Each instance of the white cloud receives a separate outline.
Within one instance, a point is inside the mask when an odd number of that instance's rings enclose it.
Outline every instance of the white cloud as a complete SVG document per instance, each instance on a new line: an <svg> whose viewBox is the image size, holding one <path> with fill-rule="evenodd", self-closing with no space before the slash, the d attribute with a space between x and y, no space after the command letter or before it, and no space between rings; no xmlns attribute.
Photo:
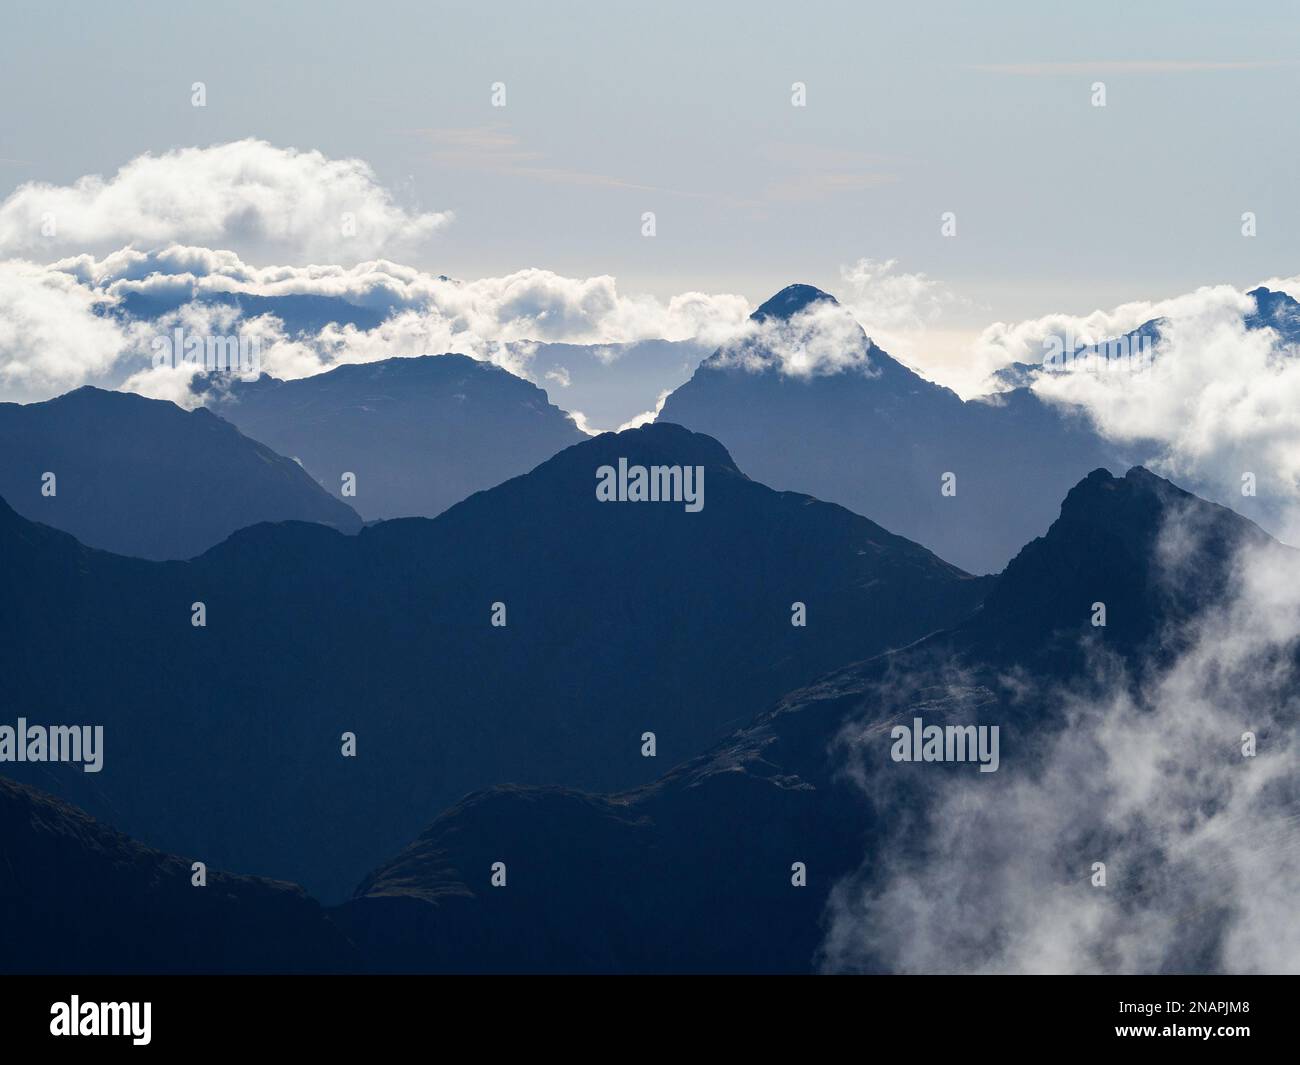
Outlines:
<svg viewBox="0 0 1300 1065"><path fill-rule="evenodd" d="M935 802L914 830L920 847L890 845L873 851L861 873L838 884L829 903L824 961L831 969L883 968L905 972L1087 973L1207 970L1300 972L1300 929L1292 917L1300 883L1300 832L1295 779L1299 701L1295 655L1300 631L1300 555L1273 547L1251 547L1239 559L1234 595L1197 625L1185 651L1140 683L1128 672L1099 668L1091 686L1033 693L1038 701L1064 703L1068 722L1041 752L1022 743L1023 767L1004 754L1000 772L983 777L934 774ZM1242 757L1242 736L1248 730L1258 737L1257 757ZM1096 860L1106 864L1106 887L1091 883Z"/></svg>
<svg viewBox="0 0 1300 1065"><path fill-rule="evenodd" d="M1138 372L1069 372L1041 374L1033 387L1042 398L1086 412L1103 436L1147 449L1143 462L1170 478L1194 484L1201 493L1240 504L1243 473L1256 475L1258 502L1269 514L1270 529L1291 543L1300 537L1300 360L1282 345L1274 330L1246 329L1243 316L1254 311L1254 300L1234 289L1221 285L1156 305L1129 305L1108 316L1097 313L1084 323L1052 318L1058 327L1087 325L1098 340L1158 315L1165 319L1153 361ZM1020 333L1027 337L1047 319Z"/></svg>
<svg viewBox="0 0 1300 1065"><path fill-rule="evenodd" d="M663 301L651 296L622 294L613 276L571 278L533 267L499 277L460 282L386 260L365 261L352 266L253 267L232 252L174 245L149 252L126 248L97 260L88 254L62 260L53 265L112 295L244 293L269 297L302 294L339 298L357 306L378 310L410 310L446 321L448 332L504 341L530 340L612 345L650 338L676 340L727 333L745 320L750 308L743 296L687 292Z"/></svg>
<svg viewBox="0 0 1300 1065"><path fill-rule="evenodd" d="M869 342L861 327L847 308L828 301L817 301L786 318L770 316L760 321L748 320L721 345L715 357L716 365L741 368L753 372L775 369L786 376L802 378L835 374L851 370L871 375L875 373L869 355Z"/></svg>
<svg viewBox="0 0 1300 1065"><path fill-rule="evenodd" d="M1057 313L1017 323L995 322L984 329L974 343L974 355L992 368L1018 362L1039 365L1058 342L1067 343L1071 351L1121 337L1149 321L1159 318L1192 318L1228 309L1240 315L1253 310L1253 301L1231 286L1202 287L1191 293L1160 301L1132 301L1111 310L1098 309L1084 316Z"/></svg>
<svg viewBox="0 0 1300 1065"><path fill-rule="evenodd" d="M370 260L350 266L252 266L232 251L180 245L149 249L123 248L99 258L86 252L45 266L19 261L3 263L8 304L14 308L0 329L0 385L15 398L44 398L114 371L125 388L190 403L184 372L153 369L149 343L179 326L194 335L235 335L258 339L263 370L281 378L305 377L337 365L401 356L458 352L489 361L528 378L537 340L606 345L606 350L647 338L678 340L699 336L710 343L744 323L750 307L742 296L687 292L667 300L620 293L614 277L570 278L540 269L525 269L502 277L460 282L386 260ZM218 292L273 297L301 294L329 297L354 306L383 315L379 325L330 324L308 335L291 334L274 312L241 319L234 308L204 301ZM96 317L94 309L117 307L129 296L163 298L178 306L154 321Z"/></svg>
<svg viewBox="0 0 1300 1065"><path fill-rule="evenodd" d="M899 362L965 396L981 394L983 383L994 366L972 356L969 331L953 328L953 320L957 315L969 316L974 310L973 304L952 292L947 286L921 272L902 271L897 261L862 258L841 268L837 297L861 325L872 341Z"/></svg>
<svg viewBox="0 0 1300 1065"><path fill-rule="evenodd" d="M886 351L906 355L918 333L922 333L938 320L956 300L943 286L923 273L899 272L896 259L881 261L863 258L849 266L842 266L840 302L847 307L873 340Z"/></svg>
<svg viewBox="0 0 1300 1065"><path fill-rule="evenodd" d="M111 301L103 295L77 283L73 277L26 261L0 261L0 386L8 399L42 399L99 378L110 370L127 340L114 319L97 314Z"/></svg>
<svg viewBox="0 0 1300 1065"><path fill-rule="evenodd" d="M247 254L275 254L293 259L351 261L373 257L385 249L413 248L450 220L450 214L409 211L397 205L366 162L358 159L331 159L319 152L276 147L262 140L248 139L203 148L183 148L157 155L146 153L125 164L113 176L88 175L65 187L43 182L25 182L0 204L0 252L38 254L72 247L80 250L133 245L151 247L177 242L236 248Z"/></svg>
<svg viewBox="0 0 1300 1065"><path fill-rule="evenodd" d="M573 421L578 429L585 434L591 436L595 436L600 435L603 431L589 425L586 417L584 413L578 410L568 411L569 416Z"/></svg>

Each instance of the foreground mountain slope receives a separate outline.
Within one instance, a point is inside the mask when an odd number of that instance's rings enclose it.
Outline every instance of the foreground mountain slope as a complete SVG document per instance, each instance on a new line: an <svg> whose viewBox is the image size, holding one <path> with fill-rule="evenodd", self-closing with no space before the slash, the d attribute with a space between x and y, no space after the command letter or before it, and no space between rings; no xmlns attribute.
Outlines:
<svg viewBox="0 0 1300 1065"><path fill-rule="evenodd" d="M154 559L187 559L222 541L236 530L258 522L293 520L316 522L350 533L360 528L360 518L347 504L331 498L296 464L204 409L186 411L169 402L85 387L42 403L0 405L0 495L23 516L68 531L84 543L118 553ZM54 474L54 495L43 494L46 473Z"/></svg>
<svg viewBox="0 0 1300 1065"><path fill-rule="evenodd" d="M46 793L0 778L0 920L5 930L0 971L14 973L304 972L355 968L355 952L316 904L294 885L208 870L205 886L193 886L192 860L151 850Z"/></svg>
<svg viewBox="0 0 1300 1065"><path fill-rule="evenodd" d="M1063 494L1092 468L1125 466L1124 457L1092 431L1085 419L1042 402L1026 388L972 403L912 372L867 339L831 296L807 285L793 285L777 294L753 314L754 334L738 347L724 347L700 365L691 380L668 396L657 419L718 437L754 477L778 488L804 491L862 512L972 572L999 571L1021 545L1047 527ZM944 494L944 474L954 474L953 494ZM819 352L822 362L809 371L810 354Z"/></svg>
<svg viewBox="0 0 1300 1065"><path fill-rule="evenodd" d="M826 961L828 907L838 884L884 876L894 860L938 839L924 814L938 790L965 774L973 797L956 811L989 803L993 820L1015 811L1017 794L1047 769L1051 738L1062 733L1071 699L1127 669L1132 680L1153 667L1153 655L1178 653L1178 643L1225 594L1236 552L1244 548L1283 550L1248 522L1136 468L1121 480L1097 470L1071 491L1049 532L1026 547L1009 566L982 609L946 633L831 674L787 696L749 726L644 788L604 796L567 789L496 788L470 796L438 817L418 839L363 881L351 902L334 913L375 968L444 971L804 971ZM1000 769L983 775L972 765L891 762L891 727L917 717L929 723L996 724L1001 728ZM1175 569L1198 580L1170 586L1167 531L1196 531L1194 544L1184 537ZM961 860L988 863L986 890L992 890L1002 856L992 852ZM1112 622L1102 629L1090 625L1094 600L1110 605ZM506 863L507 886L490 886L492 864ZM1183 958L1201 958L1194 921ZM792 865L806 866L807 887L792 886ZM1088 667L1101 654L1116 663L1098 675ZM1068 852L1085 872L1089 863Z"/></svg>
<svg viewBox="0 0 1300 1065"><path fill-rule="evenodd" d="M976 608L989 586L862 517L810 497L773 491L742 475L720 443L666 424L602 436L562 452L527 475L472 497L435 520L407 519L369 526L354 538L301 522L254 526L190 562L156 564L104 554L0 507L0 574L13 604L0 617L11 708L43 723L103 723L106 761L99 774L50 764L6 765L6 771L68 798L152 845L199 856L215 865L295 880L328 902L345 896L362 874L417 833L429 814L477 788L507 781L614 789L645 782L728 733L762 704L826 671L946 627ZM596 469L620 461L704 468L702 509L691 513L682 502L599 502ZM643 757L645 732L655 732L656 757ZM795 602L804 604L807 626L791 625ZM345 732L355 736L356 757L344 757ZM203 604L205 625L194 626L195 602Z"/></svg>
<svg viewBox="0 0 1300 1065"><path fill-rule="evenodd" d="M283 381L264 375L256 381L226 380L207 382L206 403L247 434L296 459L330 492L340 495L343 473L354 473L356 494L347 498L367 520L436 515L475 492L522 474L562 449L586 439L568 415L549 402L546 392L497 366L461 355L447 353L343 366L312 377Z"/></svg>

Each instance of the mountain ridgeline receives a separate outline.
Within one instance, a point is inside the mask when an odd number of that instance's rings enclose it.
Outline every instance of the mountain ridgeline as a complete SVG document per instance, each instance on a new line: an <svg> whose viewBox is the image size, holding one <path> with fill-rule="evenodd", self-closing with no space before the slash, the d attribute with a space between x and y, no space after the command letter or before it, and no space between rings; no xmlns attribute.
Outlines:
<svg viewBox="0 0 1300 1065"><path fill-rule="evenodd" d="M200 857L214 866L298 881L327 902L346 896L362 874L411 838L433 813L474 789L507 782L611 790L643 783L708 746L785 692L831 669L950 626L976 608L990 585L840 506L770 489L744 476L718 441L668 424L594 438L559 453L532 472L470 497L437 518L382 521L351 537L320 525L292 522L252 526L191 561L160 564L103 553L0 507L0 572L11 603L0 619L9 707L33 722L104 725L104 765L99 773L48 763L7 764L4 771L74 802L153 847ZM629 465L702 467L703 507L693 512L680 502L600 502L597 470ZM655 733L655 757L643 756L647 732ZM355 757L345 756L345 732L354 736Z"/></svg>
<svg viewBox="0 0 1300 1065"><path fill-rule="evenodd" d="M1089 658L1102 650L1133 670L1145 669L1169 633L1186 632L1225 595L1235 551L1250 546L1286 551L1245 520L1137 468L1120 480L1097 470L1073 489L1049 531L1021 551L996 583L983 607L950 630L827 675L785 697L741 730L647 786L603 796L566 788L495 787L468 797L438 817L413 843L370 874L334 916L375 971L806 972L822 966L828 903L844 878L883 876L888 842L917 824L941 781L965 772L1007 801L1043 767L1042 745L1066 726L1063 693L1089 684ZM919 717L937 723L1001 728L1001 767L984 778L969 765L910 765L890 761L891 726ZM1169 524L1195 533L1196 546L1182 561L1198 580L1173 589L1156 546ZM1106 600L1121 623L1096 630L1089 621L1093 599ZM503 861L509 878L507 890L492 887L489 869ZM1188 921L1188 951L1203 950L1202 926ZM806 887L792 886L795 862L806 869ZM1121 621L1128 610L1141 616L1137 624ZM1198 917L1212 929L1212 908Z"/></svg>
<svg viewBox="0 0 1300 1065"><path fill-rule="evenodd" d="M362 523L353 508L327 494L302 468L203 408L187 412L173 403L86 386L44 403L0 405L0 495L22 516L67 531L87 545L127 555L153 559L183 559L197 555L242 528L261 522L295 520L319 523L352 534Z"/></svg>
<svg viewBox="0 0 1300 1065"><path fill-rule="evenodd" d="M793 285L756 310L748 335L710 355L649 426L589 438L533 384L458 354L348 366L302 381L200 381L207 410L85 388L44 404L1 405L0 650L8 710L0 725L0 916L9 932L0 968L12 972L717 972L793 972L846 967L835 915L870 919L892 872L943 837L924 828L953 782L973 784L959 817L1000 821L1045 778L1059 736L1095 737L1170 696L1162 678L1239 588L1241 554L1293 557L1252 522L1137 467L1113 476L1123 458L1083 422L1020 389L968 403L889 358L824 292ZM893 727L919 719L960 729L1000 728L997 771L891 758ZM1181 910L1165 963L1180 972L1213 968L1229 905ZM1251 326L1289 336L1300 316L1290 298L1258 289ZM78 751L96 735L94 766L52 759L54 726L84 726ZM854 925L848 967L887 972L895 959ZM1022 842L961 856L991 885ZM1189 774L1237 752L1211 736L1211 753L1191 745ZM1139 862L1119 905L1160 889ZM1264 691L1265 725L1288 724L1291 704ZM307 302L295 307L307 324L332 308ZM357 496L337 496L343 473L356 477ZM1277 675L1298 665L1282 640Z"/></svg>
<svg viewBox="0 0 1300 1065"><path fill-rule="evenodd" d="M6 861L0 864L0 916L5 932L0 973L40 973L307 972L352 970L359 964L355 951L314 900L295 885L194 868L192 860L152 850L40 790L0 778L0 832Z"/></svg>
<svg viewBox="0 0 1300 1065"><path fill-rule="evenodd" d="M545 391L495 365L457 354L392 359L341 367L310 377L285 382L264 374L253 382L214 376L198 382L207 405L249 435L299 462L329 491L354 506L368 520L437 515L468 496L526 472L564 448L587 439L566 413L550 403ZM346 473L355 475L355 496L341 496Z"/></svg>
<svg viewBox="0 0 1300 1065"><path fill-rule="evenodd" d="M1026 388L971 402L911 371L870 341L830 295L804 284L782 290L753 314L757 334L737 352L725 347L701 364L691 379L668 396L657 419L720 438L750 475L774 487L803 491L868 515L972 572L1000 571L1018 548L1049 525L1057 500L1087 472L1098 467L1123 468L1130 464L1114 447L1100 438L1082 417L1044 403ZM831 345L862 345L863 358L797 373L805 342L812 347L820 330ZM811 323L792 337L770 336L764 324L800 323L803 315ZM812 316L829 313L834 332Z"/></svg>

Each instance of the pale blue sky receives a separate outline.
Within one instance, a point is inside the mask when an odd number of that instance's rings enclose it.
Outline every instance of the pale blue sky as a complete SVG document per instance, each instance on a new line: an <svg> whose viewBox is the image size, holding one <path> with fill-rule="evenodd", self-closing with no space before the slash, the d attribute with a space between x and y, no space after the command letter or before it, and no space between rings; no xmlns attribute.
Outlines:
<svg viewBox="0 0 1300 1065"><path fill-rule="evenodd" d="M403 203L458 216L422 246L412 265L460 277L499 275L533 264L573 276L613 273L623 290L668 295L690 289L738 292L757 302L794 279L835 289L839 266L866 256L927 273L970 302L949 324L961 326L1171 295L1203 283L1295 274L1297 140L1291 117L1300 95L1300 25L1294 5L1177 3L993 4L652 3L64 4L6 4L6 62L0 66L0 195L29 179L67 183L86 173L111 173L138 153L250 137L367 160ZM1256 211L1260 235L1249 241L1239 234L1241 212ZM652 209L659 220L656 240L640 237L640 214ZM958 237L939 237L940 212L958 213ZM208 107L190 107L190 82L207 82ZM1107 82L1108 107L1090 106L1090 83ZM508 107L490 107L491 82L507 83ZM790 84L807 82L808 107L791 107Z"/></svg>

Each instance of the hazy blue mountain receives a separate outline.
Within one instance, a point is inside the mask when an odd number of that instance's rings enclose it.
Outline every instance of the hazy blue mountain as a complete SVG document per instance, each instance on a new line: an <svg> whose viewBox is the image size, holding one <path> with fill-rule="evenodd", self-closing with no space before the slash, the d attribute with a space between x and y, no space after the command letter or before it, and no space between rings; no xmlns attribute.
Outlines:
<svg viewBox="0 0 1300 1065"><path fill-rule="evenodd" d="M910 646L832 673L780 700L752 723L648 786L605 796L564 788L498 787L469 796L437 818L417 840L368 876L336 915L374 970L616 972L677 971L800 972L815 967L830 889L842 876L870 874L884 841L917 822L939 773L972 772L971 765L902 765L888 761L888 727L920 715L929 723L997 723L1002 728L1000 784L1010 787L1042 767L1038 745L1066 721L1058 685L1082 681L1089 646L1102 646L1139 671L1150 664L1157 631L1187 632L1189 621L1222 596L1233 549L1269 540L1256 526L1223 508L1201 501L1140 468L1119 479L1099 469L1071 490L1047 534L1026 546L1001 575L982 608L954 627ZM1156 558L1157 537L1171 515L1199 533L1185 564L1200 580L1172 587ZM877 744L863 756L866 792L846 772L845 736ZM1099 598L1110 606L1111 625L1100 631L1089 626L1091 603ZM491 864L506 862L508 889L489 887ZM792 861L805 862L809 886L794 890L790 881Z"/></svg>
<svg viewBox="0 0 1300 1065"><path fill-rule="evenodd" d="M180 559L195 556L243 527L260 522L294 520L317 522L351 533L362 525L353 509L326 494L299 465L246 436L228 422L204 409L187 411L169 402L85 387L48 401L28 404L0 403L0 494L21 515L70 532L87 545L150 559ZM42 494L45 473L54 473L54 496Z"/></svg>
<svg viewBox="0 0 1300 1065"><path fill-rule="evenodd" d="M410 516L435 516L475 492L526 472L563 448L586 439L566 413L550 403L546 392L494 365L461 355L447 354L342 366L312 377L283 381L264 375L253 382L223 377L206 380L205 403L247 434L296 459L328 490L341 498L344 472L356 474L356 496L345 498L368 520Z"/></svg>
<svg viewBox="0 0 1300 1065"><path fill-rule="evenodd" d="M208 870L206 886L193 886L191 859L152 850L93 819L84 812L40 791L0 777L0 833L5 861L0 863L0 919L5 929L0 972L30 974L46 973L295 972L355 969L356 953L319 907L295 885Z"/></svg>
<svg viewBox="0 0 1300 1065"><path fill-rule="evenodd" d="M972 611L989 585L839 506L772 490L744 476L717 441L667 424L593 438L561 452L528 474L472 496L436 519L389 520L347 537L317 524L287 523L249 527L191 562L158 564L101 553L0 506L0 577L11 598L0 619L8 706L34 720L105 725L105 768L5 764L4 771L76 802L152 846L197 856L217 866L296 880L326 900L343 898L363 873L410 839L431 814L474 789L508 781L615 789L649 781L747 720L757 707L839 665L914 641ZM690 513L681 502L598 502L595 471L624 457L629 463L703 466L704 506ZM641 756L646 731L657 734L657 758ZM791 626L793 603L806 604L807 627ZM340 755L345 731L356 734L357 757ZM206 628L191 625L194 602L206 607ZM497 602L506 605L506 626L490 624Z"/></svg>
<svg viewBox="0 0 1300 1065"><path fill-rule="evenodd" d="M745 469L773 487L807 492L867 514L974 573L1000 570L1023 543L1042 532L1052 520L1056 501L1084 474L1097 467L1124 468L1127 460L1093 431L1085 419L1044 403L1025 388L970 402L916 374L862 337L869 365L800 378L782 372L777 358L756 341L741 366L724 349L703 362L689 382L669 395L657 420L679 424L722 440ZM754 321L788 320L810 306L835 300L811 286L795 285L777 294L752 315ZM944 473L956 474L956 495L941 495Z"/></svg>

